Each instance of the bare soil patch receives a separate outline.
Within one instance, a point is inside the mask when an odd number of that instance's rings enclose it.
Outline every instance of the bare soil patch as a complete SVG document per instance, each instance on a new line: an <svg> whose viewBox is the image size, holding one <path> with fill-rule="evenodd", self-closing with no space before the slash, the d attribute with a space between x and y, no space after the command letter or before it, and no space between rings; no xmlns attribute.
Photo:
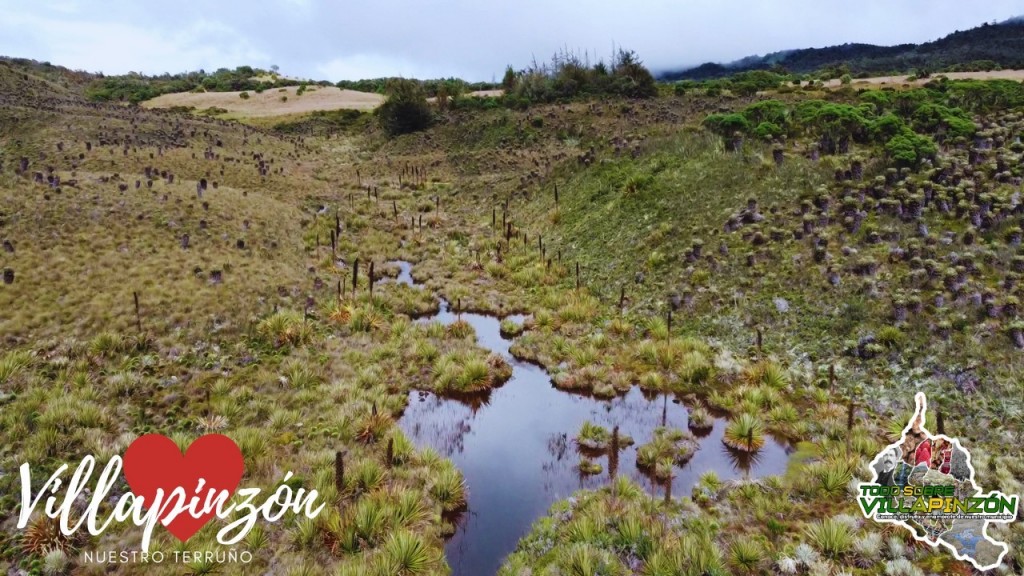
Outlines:
<svg viewBox="0 0 1024 576"><path fill-rule="evenodd" d="M145 102L143 106L151 108L167 108L177 106L194 106L198 111L213 107L226 109L230 114L251 117L267 117L306 113L318 110L330 110L345 109L372 110L384 102L384 97L379 94L340 89L336 87L308 87L302 95L297 94L298 86L269 89L261 93L248 92L248 98L242 98L239 92L228 92L182 93L166 94Z"/></svg>

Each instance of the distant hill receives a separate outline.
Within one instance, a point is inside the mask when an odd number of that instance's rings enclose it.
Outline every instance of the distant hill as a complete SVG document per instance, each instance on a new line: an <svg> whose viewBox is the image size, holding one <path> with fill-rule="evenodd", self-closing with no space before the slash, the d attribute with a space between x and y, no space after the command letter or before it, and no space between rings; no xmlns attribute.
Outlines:
<svg viewBox="0 0 1024 576"><path fill-rule="evenodd" d="M894 46L882 46L855 43L825 47L780 51L761 56L751 56L728 64L708 63L688 69L663 73L659 79L672 81L685 79L702 80L723 77L739 72L782 68L791 73L807 73L823 69L844 67L852 75L869 75L919 71L970 71L995 68L1024 68L1024 16L1018 16L997 24L986 24L964 31L957 31L935 41L919 44L902 44Z"/></svg>

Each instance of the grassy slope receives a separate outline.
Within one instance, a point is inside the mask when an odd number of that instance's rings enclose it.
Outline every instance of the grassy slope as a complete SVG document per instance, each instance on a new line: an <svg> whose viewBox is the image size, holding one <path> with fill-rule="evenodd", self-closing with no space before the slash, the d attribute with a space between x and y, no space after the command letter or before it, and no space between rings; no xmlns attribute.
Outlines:
<svg viewBox="0 0 1024 576"><path fill-rule="evenodd" d="M421 240L398 254L399 225L378 215L382 212L349 184L330 181L346 173L351 148L334 140L326 148L342 168L328 168L299 143L231 124L85 104L74 93L0 70L4 138L0 141L3 235L16 251L0 253L0 265L16 270L16 282L0 287L0 330L6 346L0 357L1 466L8 471L27 461L38 474L93 453L102 461L123 451L132 438L149 431L167 434L185 446L202 433L221 432L237 440L247 461L243 484L273 491L286 468L308 489L316 488L330 509L315 522L286 522L257 532L244 545L260 558L254 565L224 567L233 573L317 573L326 562L336 569L386 572L397 548L411 544L431 574L447 571L441 556L442 510L457 508L463 495L460 474L436 454L416 452L394 424L410 386L434 387L434 359L449 359L443 376L465 387L486 386L500 373L462 331L411 324L407 315L436 307L430 292L383 284L368 298L365 261L376 258L380 277L386 257L426 258ZM0 477L0 568L32 570L77 563L76 548L137 548L138 533L113 529L92 543L52 537L44 520L25 531L14 530L17 477ZM331 259L327 231L335 219L313 215L323 202L342 215L344 232L337 255L346 262L364 258L358 297L336 302L333 287L352 273ZM32 182L32 173L51 166L62 181L60 190ZM149 190L141 173L148 164L176 174L173 185L157 177ZM190 550L211 548L216 528L211 524L187 543ZM345 451L347 474L340 488L335 485L334 452ZM162 567L169 573L207 573L213 566L201 563ZM395 196L404 213L427 200L405 192ZM136 333L131 293L140 292L143 334ZM184 546L161 532L153 545L167 553ZM272 168L264 179L257 172L252 154L261 152ZM69 555L44 560L45 546L68 546ZM119 573L154 573L151 565L118 566ZM27 175L13 174L22 155L31 159ZM202 177L210 183L202 201L196 197L195 184ZM212 269L224 270L223 284L207 282ZM190 249L182 250L179 236L190 233ZM385 444L393 443L392 460L386 460ZM208 147L220 158L203 160ZM450 365L453 358L477 371ZM120 143L132 139L126 155ZM313 276L324 282L315 290Z"/></svg>
<svg viewBox="0 0 1024 576"><path fill-rule="evenodd" d="M857 234L846 233L837 214L843 188L832 183L833 168L846 168L852 157L824 157L817 164L801 157L801 150L789 145L783 166L775 168L769 147L747 142L742 155L724 152L718 138L686 133L647 140L635 158L598 144L598 159L589 167L563 167L512 209L521 212L532 237L542 233L546 242L559 248L568 267L580 262L583 285L614 307L624 286L628 308L640 317L667 314L670 294L693 294L693 303L675 312L674 324L685 332L719 339L735 351L751 348L760 327L766 350L822 365L834 363L849 372L850 386L863 385L881 395L877 410L900 395L905 383L925 386L942 395L956 393L950 374L972 365L981 381L1007 399L1019 399L1016 377L1022 360L1005 332L1014 319L987 320L963 298L936 310L931 301L941 287L916 280L910 262L890 258L890 252L924 244L917 236L917 225L871 209ZM933 259L943 265L966 253L983 263L969 289L1009 297L998 284L1006 274L1014 253L1001 236L1016 222L1008 219L971 246L937 240L947 234L962 235L969 227L965 216L944 215L925 209L922 221L931 230ZM823 194L831 199L831 222L796 241L792 232L802 228L801 205ZM747 206L748 199L756 200L766 221L724 233L725 222ZM847 357L859 338L877 335L888 348L872 362ZM894 326L893 301L917 297L923 301L925 310ZM817 235L828 240L827 261L814 262L812 240ZM854 272L857 264L867 259L878 264L878 273L864 277ZM863 187L881 175L885 165L868 162ZM1009 202L1012 185L990 184L993 197ZM944 320L955 326L950 340L935 336L936 324ZM701 259L686 260L694 239L704 241ZM827 282L827 267L839 272L841 285L833 287ZM966 161L966 150L950 150L946 161ZM1015 167L1018 153L1006 150L1006 164ZM914 178L891 189L922 186ZM871 231L890 239L871 243ZM556 208L553 191L557 182L560 202ZM780 310L776 298L785 299L786 311ZM870 157L870 150L859 150L859 158ZM754 266L747 265L748 255L755 255Z"/></svg>

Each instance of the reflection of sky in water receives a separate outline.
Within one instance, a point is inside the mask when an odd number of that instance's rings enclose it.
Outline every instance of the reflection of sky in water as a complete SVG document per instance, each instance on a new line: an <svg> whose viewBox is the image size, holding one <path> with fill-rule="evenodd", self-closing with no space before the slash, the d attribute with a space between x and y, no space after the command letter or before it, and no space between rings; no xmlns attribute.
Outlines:
<svg viewBox="0 0 1024 576"><path fill-rule="evenodd" d="M454 461L465 476L469 487L469 509L445 550L454 575L477 576L492 575L536 519L545 514L551 504L583 488L597 488L609 482L608 456L597 457L605 470L600 474L581 478L576 468L580 458L572 439L586 419L632 437L636 443L620 452L618 472L628 475L652 493L663 494L665 487L640 473L635 464L637 447L651 439L654 428L663 424L686 430L688 413L683 406L661 396L647 400L637 387L622 397L604 401L553 389L545 369L515 360L508 353L510 342L500 336L498 318L463 313L461 317L474 326L479 344L504 356L513 366L512 380L472 405L422 392L411 392L409 405L398 424L418 446L431 446ZM672 496L687 496L702 474L712 469L724 480L784 473L788 457L783 447L769 438L764 448L755 455L737 454L720 442L727 422L716 420L712 429L699 439L700 448L686 465L677 469L670 487ZM444 301L439 314L432 319L448 324L456 318Z"/></svg>

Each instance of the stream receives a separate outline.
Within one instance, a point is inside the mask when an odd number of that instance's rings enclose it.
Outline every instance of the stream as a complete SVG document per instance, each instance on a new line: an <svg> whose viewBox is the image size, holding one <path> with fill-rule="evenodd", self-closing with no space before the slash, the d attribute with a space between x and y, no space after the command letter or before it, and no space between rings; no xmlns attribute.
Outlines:
<svg viewBox="0 0 1024 576"><path fill-rule="evenodd" d="M501 336L499 317L465 312L459 316L474 327L478 345L504 357L514 369L509 381L476 402L452 399L421 391L412 391L398 425L420 447L430 447L452 460L464 475L468 488L468 507L458 520L456 532L446 543L446 556L454 576L479 576L495 574L505 558L538 518L545 515L553 502L570 496L579 489L596 489L610 482L608 456L593 458L605 468L599 475L582 476L576 467L580 458L573 440L585 420L631 435L636 443L619 452L618 473L627 475L653 494L687 496L702 474L712 470L723 480L784 474L788 458L786 447L768 435L765 446L755 455L740 454L727 448L721 441L727 421L715 418L712 429L696 434L700 447L686 465L677 468L671 483L656 481L638 469L635 462L638 446L650 440L655 428L662 425L687 430L687 407L664 395L646 395L636 386L623 396L612 399L598 399L555 389L545 368L516 359L508 352L511 341ZM458 318L442 298L439 313L416 321L450 324ZM413 285L410 263L397 261L401 273L393 281ZM526 318L512 315L513 321L521 322Z"/></svg>

